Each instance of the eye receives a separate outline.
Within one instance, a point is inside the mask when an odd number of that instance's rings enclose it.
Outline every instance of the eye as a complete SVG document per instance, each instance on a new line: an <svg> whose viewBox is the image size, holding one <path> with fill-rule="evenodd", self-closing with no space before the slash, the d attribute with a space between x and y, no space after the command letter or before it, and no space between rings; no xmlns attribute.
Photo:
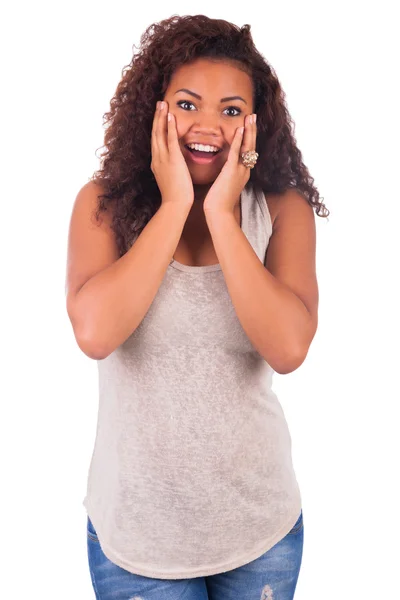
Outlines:
<svg viewBox="0 0 400 600"><path fill-rule="evenodd" d="M234 117L240 115L242 111L241 110L239 107L231 106L230 106L225 109L226 110L233 110L237 111L237 114L229 115L227 116L232 116ZM193 106L195 105L190 101L184 100L182 100L177 102L177 105L182 107L183 108L182 104L189 104ZM188 110L186 109L184 108L184 110Z"/></svg>
<svg viewBox="0 0 400 600"><path fill-rule="evenodd" d="M195 105L192 102L184 100L182 100L177 102L177 105L180 106L183 104L192 104L193 107ZM184 110L186 110L185 108Z"/></svg>
<svg viewBox="0 0 400 600"><path fill-rule="evenodd" d="M230 116L238 116L242 112L240 108L233 106L229 106L231 107L228 107L224 110L236 110L237 112L238 113Z"/></svg>

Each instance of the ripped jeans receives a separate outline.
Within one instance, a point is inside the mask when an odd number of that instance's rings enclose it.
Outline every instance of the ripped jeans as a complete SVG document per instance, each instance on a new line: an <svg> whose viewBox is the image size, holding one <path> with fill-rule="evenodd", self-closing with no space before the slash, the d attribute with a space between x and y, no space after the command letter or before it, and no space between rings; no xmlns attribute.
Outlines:
<svg viewBox="0 0 400 600"><path fill-rule="evenodd" d="M96 600L240 600L293 600L302 561L304 531L303 524L303 511L287 535L264 554L255 560L233 570L209 576L186 579L156 579L134 574L114 564L103 553L95 530L88 516L87 519L87 550L91 578Z"/></svg>

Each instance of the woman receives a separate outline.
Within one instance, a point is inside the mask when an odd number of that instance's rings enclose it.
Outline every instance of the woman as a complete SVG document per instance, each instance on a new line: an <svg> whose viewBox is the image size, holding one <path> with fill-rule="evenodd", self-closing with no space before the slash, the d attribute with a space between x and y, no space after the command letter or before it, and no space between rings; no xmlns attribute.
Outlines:
<svg viewBox="0 0 400 600"><path fill-rule="evenodd" d="M67 308L78 345L86 355L98 361L100 394L96 439L89 471L86 497L88 559L96 599L129 599L292 600L301 564L304 534L301 496L292 463L290 434L280 402L271 388L273 372L290 373L302 365L317 328L318 290L315 269L315 225L313 207L327 214L291 133L291 122L277 77L253 44L248 24L242 27L201 15L174 17L148 27L141 39L142 47L124 73L107 114L106 153L101 170L79 191L72 213L68 245ZM90 221L95 208L98 225Z"/></svg>

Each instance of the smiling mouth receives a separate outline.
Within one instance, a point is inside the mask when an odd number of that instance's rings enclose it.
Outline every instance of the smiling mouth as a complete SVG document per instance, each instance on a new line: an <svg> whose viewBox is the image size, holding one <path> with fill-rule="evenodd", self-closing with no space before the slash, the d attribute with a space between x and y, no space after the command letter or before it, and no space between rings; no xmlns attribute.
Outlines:
<svg viewBox="0 0 400 600"><path fill-rule="evenodd" d="M188 152L188 154L192 161L198 164L208 164L213 162L216 157L221 153L221 149L216 152L209 152L192 149L185 145L185 147Z"/></svg>

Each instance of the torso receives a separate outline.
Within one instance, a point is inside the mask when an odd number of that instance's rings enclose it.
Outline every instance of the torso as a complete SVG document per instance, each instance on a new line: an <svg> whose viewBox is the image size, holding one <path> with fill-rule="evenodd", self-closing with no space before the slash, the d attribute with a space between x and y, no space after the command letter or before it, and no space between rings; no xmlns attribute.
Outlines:
<svg viewBox="0 0 400 600"><path fill-rule="evenodd" d="M212 239L205 221L205 219L201 226L196 228L196 232L185 227L174 254L173 259L184 265L193 266L204 266L217 264L219 262L213 246ZM274 229L274 225L277 214L278 202L278 195L267 194L266 199L272 222L272 229ZM241 222L240 204L234 214L239 227Z"/></svg>

